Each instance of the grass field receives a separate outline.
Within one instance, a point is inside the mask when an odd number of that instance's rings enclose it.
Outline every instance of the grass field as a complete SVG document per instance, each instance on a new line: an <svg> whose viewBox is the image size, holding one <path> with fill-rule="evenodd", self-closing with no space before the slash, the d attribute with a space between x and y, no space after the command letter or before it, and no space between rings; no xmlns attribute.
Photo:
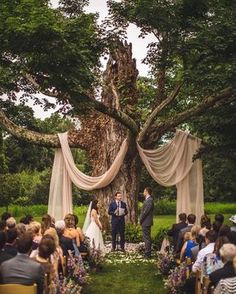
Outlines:
<svg viewBox="0 0 236 294"><path fill-rule="evenodd" d="M133 264L111 265L106 264L100 272L91 274L91 282L82 291L83 294L121 294L149 294L156 293L161 294L166 292L163 287L162 276L157 274L157 267L153 264Z"/></svg>

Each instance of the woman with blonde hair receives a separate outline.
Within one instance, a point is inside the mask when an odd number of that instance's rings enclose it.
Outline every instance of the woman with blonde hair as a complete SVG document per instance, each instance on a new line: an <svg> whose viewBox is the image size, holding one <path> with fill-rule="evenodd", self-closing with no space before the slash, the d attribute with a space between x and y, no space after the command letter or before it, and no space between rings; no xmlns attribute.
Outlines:
<svg viewBox="0 0 236 294"><path fill-rule="evenodd" d="M40 241L41 241L42 237L41 230L41 224L39 222L35 221L31 222L28 226L28 231L32 233L33 238L33 242L32 249L33 250L37 249Z"/></svg>
<svg viewBox="0 0 236 294"><path fill-rule="evenodd" d="M191 230L191 232L187 232L185 233L184 238L185 241L181 249L180 258L180 260L181 262L185 260L185 258L191 258L191 251L193 247L198 246L197 239L197 238L199 231L200 227L198 226L193 226Z"/></svg>

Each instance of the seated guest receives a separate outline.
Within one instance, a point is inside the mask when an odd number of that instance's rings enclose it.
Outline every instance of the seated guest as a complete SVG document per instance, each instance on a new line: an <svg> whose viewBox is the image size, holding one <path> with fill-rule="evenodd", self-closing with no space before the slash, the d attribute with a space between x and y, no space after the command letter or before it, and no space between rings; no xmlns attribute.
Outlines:
<svg viewBox="0 0 236 294"><path fill-rule="evenodd" d="M235 293L236 285L236 255L233 260L233 265L235 273L235 276L231 278L221 279L216 288L214 291L214 294L223 294L221 293L229 294L233 294Z"/></svg>
<svg viewBox="0 0 236 294"><path fill-rule="evenodd" d="M75 225L74 226L77 230L79 234L80 244L80 246L78 248L80 252L88 252L88 249L84 243L85 239L85 236L82 230L78 225L79 220L77 216L74 213L73 215L74 217L74 221Z"/></svg>
<svg viewBox="0 0 236 294"><path fill-rule="evenodd" d="M223 224L220 229L218 235L220 237L224 237L222 236L228 237L230 233L230 231L231 231L229 226L227 225L225 225Z"/></svg>
<svg viewBox="0 0 236 294"><path fill-rule="evenodd" d="M220 256L220 251L221 247L225 244L230 243L228 238L225 236L221 236L223 237L218 237L215 243L214 249L213 253L210 253L205 256L202 268L203 274L205 276L207 276L217 269L222 268L224 264L223 263Z"/></svg>
<svg viewBox="0 0 236 294"><path fill-rule="evenodd" d="M53 255L56 249L55 242L53 238L51 237L46 237L50 235L45 235L41 240L38 247L38 254L32 259L34 260L42 265L43 268L46 275L47 274L48 275L47 284L45 287L46 289L49 288L46 294L51 293L56 293L57 284L59 283L58 278L58 276L55 267L52 263L51 259L51 255Z"/></svg>
<svg viewBox="0 0 236 294"><path fill-rule="evenodd" d="M52 217L48 214L46 214L42 217L41 230L42 235L50 235L54 238L56 246L57 248L59 245L59 241L57 233L54 227L53 226L52 221Z"/></svg>
<svg viewBox="0 0 236 294"><path fill-rule="evenodd" d="M16 226L17 233L18 239L22 234L23 236L26 232L26 225L22 223L20 223L16 224Z"/></svg>
<svg viewBox="0 0 236 294"><path fill-rule="evenodd" d="M223 224L221 222L217 221L216 221L212 224L212 228L218 235Z"/></svg>
<svg viewBox="0 0 236 294"><path fill-rule="evenodd" d="M29 225L33 220L33 216L31 215L27 215L23 218L22 218L20 222L24 223L25 225Z"/></svg>
<svg viewBox="0 0 236 294"><path fill-rule="evenodd" d="M200 222L201 228L199 232L199 236L198 240L199 240L200 249L204 248L205 244L204 243L206 232L210 230L211 228L211 222L210 218L206 215L203 215L201 218Z"/></svg>
<svg viewBox="0 0 236 294"><path fill-rule="evenodd" d="M75 229L75 223L73 214L67 214L65 217L64 222L65 220L65 227L63 235L65 237L75 240L75 242L78 248L80 245L80 238L79 233L77 229Z"/></svg>
<svg viewBox="0 0 236 294"><path fill-rule="evenodd" d="M229 220L232 222L232 225L230 229L232 230L230 231L236 232L236 215L232 216L231 216Z"/></svg>
<svg viewBox="0 0 236 294"><path fill-rule="evenodd" d="M187 219L186 213L180 213L178 217L179 217L179 223L175 224L173 224L171 229L166 233L173 238L174 253L175 252L176 252L177 245L178 239L179 234L180 230L186 227L187 227L186 219Z"/></svg>
<svg viewBox="0 0 236 294"><path fill-rule="evenodd" d="M0 232L0 264L5 261L13 257L13 256L8 253L4 251L4 248L7 238L6 232Z"/></svg>
<svg viewBox="0 0 236 294"><path fill-rule="evenodd" d="M1 220L0 223L0 231L6 231L7 230L6 221Z"/></svg>
<svg viewBox="0 0 236 294"><path fill-rule="evenodd" d="M196 219L196 216L193 214L189 214L187 218L188 224L186 227L180 230L178 237L176 252L176 253L180 253L181 249L183 245L183 239L184 235L186 232L190 232L195 223Z"/></svg>
<svg viewBox="0 0 236 294"><path fill-rule="evenodd" d="M40 241L41 241L42 237L41 232L41 224L39 222L35 221L34 221L30 223L28 227L28 231L32 233L33 238L33 242L32 249L33 250L37 249Z"/></svg>
<svg viewBox="0 0 236 294"><path fill-rule="evenodd" d="M14 256L18 255L17 254L16 240L17 238L17 230L14 228L12 229L7 230L7 241L4 247L5 252L6 252L11 255Z"/></svg>
<svg viewBox="0 0 236 294"><path fill-rule="evenodd" d="M217 233L213 230L211 230L207 232L205 238L205 242L206 246L198 252L197 258L195 262L192 267L192 272L196 272L199 270L201 270L205 256L208 254L213 252L215 244L215 242L217 238Z"/></svg>
<svg viewBox="0 0 236 294"><path fill-rule="evenodd" d="M11 229L15 228L16 224L16 222L15 218L11 217L7 219L6 222L7 229Z"/></svg>
<svg viewBox="0 0 236 294"><path fill-rule="evenodd" d="M224 215L220 214L216 214L215 217L215 222L218 222L222 224L224 223Z"/></svg>
<svg viewBox="0 0 236 294"><path fill-rule="evenodd" d="M233 260L236 255L236 246L232 244L228 243L230 244L224 244L220 249L220 255L222 260L224 264L223 268L217 270L211 273L209 276L211 282L210 285L211 287L213 284L214 288L222 278L223 279L233 277L235 276L235 272L233 264Z"/></svg>
<svg viewBox="0 0 236 294"><path fill-rule="evenodd" d="M7 219L11 217L11 213L7 212L4 212L1 216L1 220L6 222Z"/></svg>
<svg viewBox="0 0 236 294"><path fill-rule="evenodd" d="M198 246L197 240L197 236L200 228L197 226L193 226L191 230L191 232L186 232L184 238L185 241L182 247L180 255L180 260L181 262L185 260L185 258L191 258L191 249L196 246Z"/></svg>
<svg viewBox="0 0 236 294"><path fill-rule="evenodd" d="M63 235L65 228L65 222L64 220L60 220L55 222L55 228L57 232L59 239L59 243L63 251L63 255L66 256L68 255L68 251L74 252L73 240L70 238L66 237Z"/></svg>
<svg viewBox="0 0 236 294"><path fill-rule="evenodd" d="M28 256L31 250L32 244L32 235L26 233L20 237L17 241L18 255L2 263L0 267L0 279L1 283L8 284L14 284L33 285L35 282L37 285L37 294L43 294L44 272L42 266L38 263L32 260Z"/></svg>

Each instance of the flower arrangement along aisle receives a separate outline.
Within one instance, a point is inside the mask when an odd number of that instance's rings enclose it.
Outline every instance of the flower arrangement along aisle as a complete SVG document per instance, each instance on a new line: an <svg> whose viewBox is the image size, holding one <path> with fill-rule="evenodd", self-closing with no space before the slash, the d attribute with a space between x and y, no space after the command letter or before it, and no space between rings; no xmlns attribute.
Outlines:
<svg viewBox="0 0 236 294"><path fill-rule="evenodd" d="M167 293L173 294L177 294L184 293L184 291L183 289L187 279L188 279L189 275L189 264L188 266L187 262L183 262L177 267L176 267L170 271L170 273L167 278L168 279L164 279L164 286L167 290Z"/></svg>
<svg viewBox="0 0 236 294"><path fill-rule="evenodd" d="M87 257L88 269L92 270L96 270L101 269L103 264L105 260L105 254L99 248L95 248L95 244L93 242L93 246L89 248L89 253Z"/></svg>
<svg viewBox="0 0 236 294"><path fill-rule="evenodd" d="M157 252L157 266L161 274L166 275L168 275L173 268L175 268L176 264L174 256L172 252L170 251L171 252L160 253L162 252Z"/></svg>

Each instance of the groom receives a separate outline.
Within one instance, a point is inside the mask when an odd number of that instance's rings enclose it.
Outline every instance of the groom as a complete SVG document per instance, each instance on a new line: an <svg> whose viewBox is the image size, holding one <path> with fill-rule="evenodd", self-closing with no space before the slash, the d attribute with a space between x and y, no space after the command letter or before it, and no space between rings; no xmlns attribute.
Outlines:
<svg viewBox="0 0 236 294"><path fill-rule="evenodd" d="M146 187L144 190L143 194L145 198L141 212L140 217L140 224L142 227L143 234L143 238L145 245L145 256L146 258L150 258L151 256L151 227L153 224L153 216L154 204L152 196L151 197L152 191L150 187Z"/></svg>
<svg viewBox="0 0 236 294"><path fill-rule="evenodd" d="M119 191L115 193L115 197L113 201L109 204L108 214L112 216L111 224L112 226L112 250L113 252L116 248L116 240L117 234L120 234L120 250L125 251L124 247L125 243L125 216L128 213L126 203L121 200L123 195Z"/></svg>

